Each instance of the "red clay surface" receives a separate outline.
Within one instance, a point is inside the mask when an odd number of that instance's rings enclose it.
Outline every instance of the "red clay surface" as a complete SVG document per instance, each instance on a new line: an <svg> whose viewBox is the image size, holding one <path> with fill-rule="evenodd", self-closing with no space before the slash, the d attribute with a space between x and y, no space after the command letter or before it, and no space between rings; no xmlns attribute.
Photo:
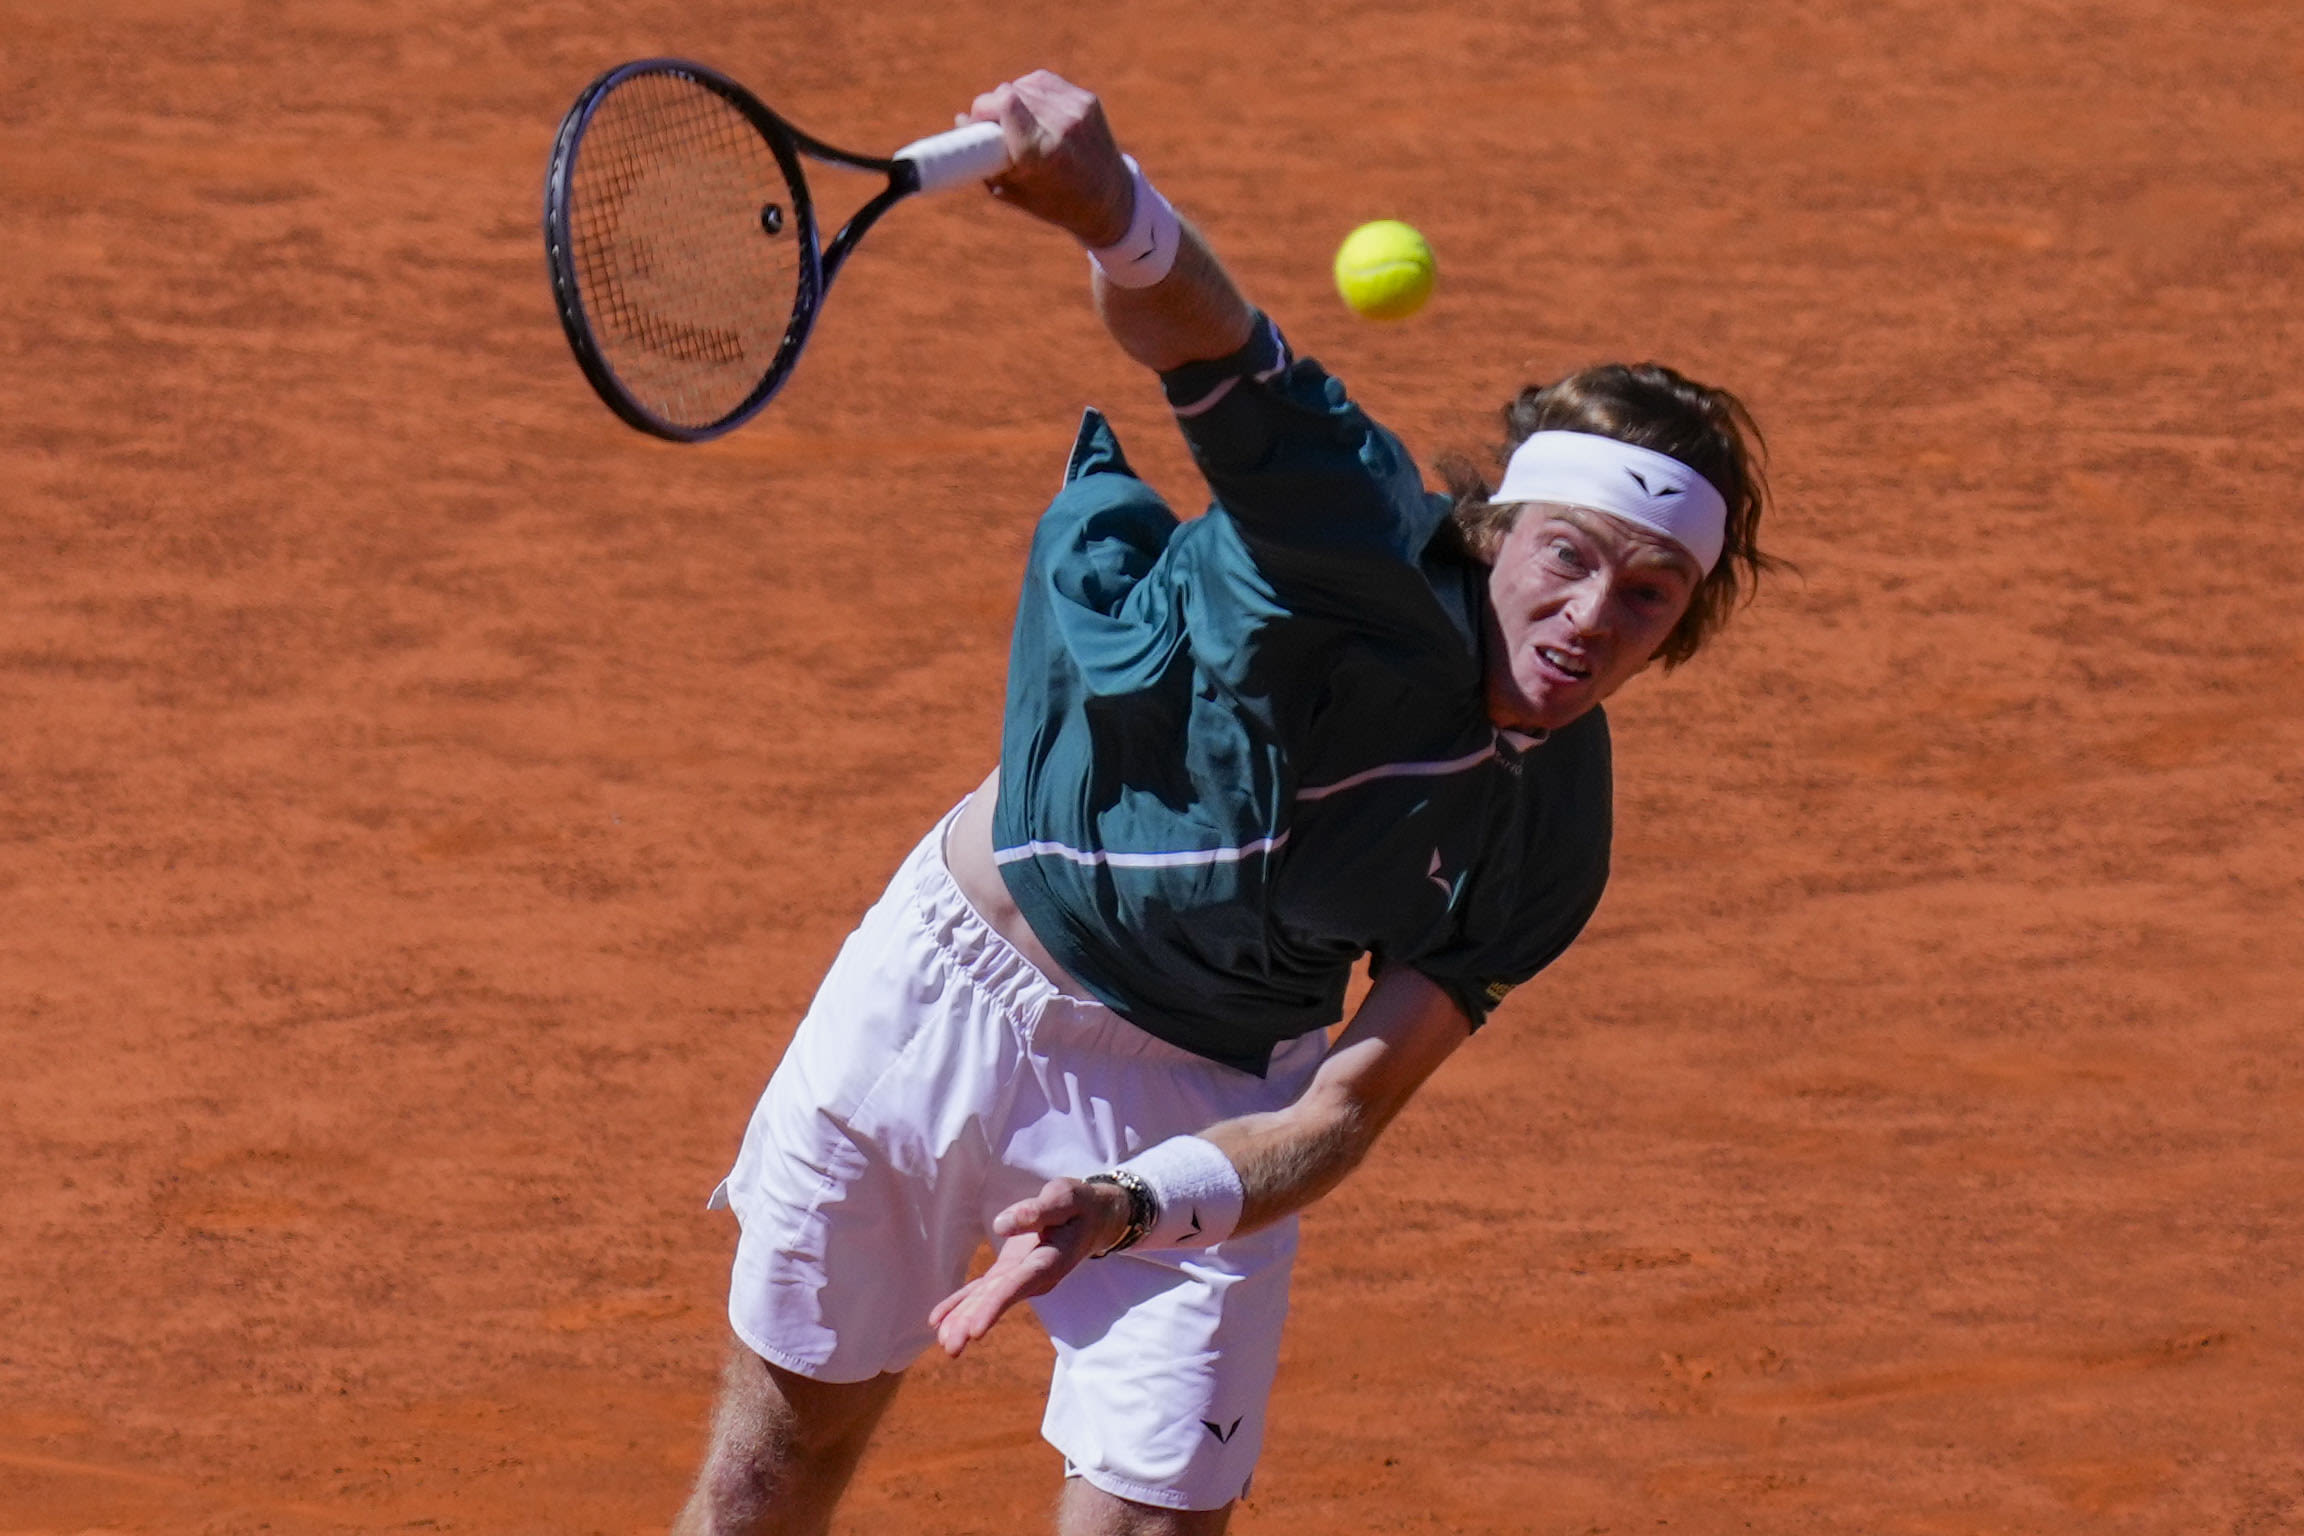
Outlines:
<svg viewBox="0 0 2304 1536"><path fill-rule="evenodd" d="M1478 445L1509 388L1603 356L1658 356L1744 391L1772 435L1779 549L1798 561L1716 653L1621 700L1618 878L1589 936L1449 1067L1358 1178L1314 1214L1252 1532L2264 1532L2304 1530L2304 696L2300 651L2304 28L2292 4L1534 4L1103 7L533 0L3 0L0 74L0 1533L658 1530L682 1497L715 1373L730 1222L700 1209L823 963L908 844L990 764L1014 576L1079 406L1100 401L1179 500L1199 497L1148 383L1099 340L1076 250L977 197L900 210L853 263L787 402L721 446L673 449L617 426L582 387L549 311L535 225L544 148L565 101L606 62L661 50L713 59L834 140L885 148L940 125L980 87L1044 62L1104 89L1128 141L1270 307L1425 454ZM859 1482L848 1532L1033 1530L1058 1473L1035 1434L1046 1345L1024 1322L960 1365L921 1368ZM1395 329L1354 322L1326 289L1334 240L1382 214L1424 227L1444 269L1431 310Z"/></svg>

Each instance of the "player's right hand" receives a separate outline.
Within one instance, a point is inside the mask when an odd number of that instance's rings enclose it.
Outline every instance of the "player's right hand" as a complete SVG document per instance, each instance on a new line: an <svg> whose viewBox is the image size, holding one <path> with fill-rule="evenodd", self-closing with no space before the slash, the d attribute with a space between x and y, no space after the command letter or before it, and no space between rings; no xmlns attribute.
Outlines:
<svg viewBox="0 0 2304 1536"><path fill-rule="evenodd" d="M1005 1239L991 1267L932 1308L929 1321L947 1355L955 1357L984 1334L1018 1301L1047 1292L1082 1261L1105 1251L1128 1231L1130 1207L1126 1193L1114 1186L1061 1177L1048 1182L1038 1195L1009 1207L995 1218L994 1234Z"/></svg>
<svg viewBox="0 0 2304 1536"><path fill-rule="evenodd" d="M994 195L1030 214L1066 230L1091 248L1112 245L1126 236L1133 207L1133 182L1096 96L1050 72L1041 69L979 96L961 121L995 122L1001 125L1011 160L1010 168L987 183Z"/></svg>

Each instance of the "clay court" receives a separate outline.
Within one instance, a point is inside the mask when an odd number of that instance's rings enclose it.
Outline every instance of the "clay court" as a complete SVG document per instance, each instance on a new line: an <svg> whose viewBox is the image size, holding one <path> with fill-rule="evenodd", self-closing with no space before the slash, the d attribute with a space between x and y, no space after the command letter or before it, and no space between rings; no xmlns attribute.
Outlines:
<svg viewBox="0 0 2304 1536"><path fill-rule="evenodd" d="M1770 435L1777 550L1797 562L1703 659L1619 699L1616 879L1587 937L1451 1062L1352 1182L1311 1214L1268 1453L1240 1533L2259 1533L2304 1531L2304 380L2304 23L2288 0L1602 6L1577 0L1106 7L544 0L0 0L0 1533L649 1532L670 1519L701 1447L734 1224L702 1207L823 966L906 848L994 759L1008 616L1029 530L1085 403L1108 407L1138 463L1184 507L1202 498L1152 385L1101 338L1076 249L974 193L899 208L842 276L797 382L764 418L715 446L671 447L615 423L578 377L548 301L537 222L543 157L562 108L607 63L661 51L714 61L825 138L882 151L944 125L981 88L1042 63L1100 89L1124 138L1262 301L1420 454L1480 448L1511 389L1598 359L1658 357L1742 392ZM844 1516L857 1536L1041 1530L1059 1466L1036 1434L1048 1345L1022 1320L958 1363L916 1370ZM1440 253L1440 294L1414 321L1372 326L1336 302L1325 264L1346 229L1380 215L1416 222Z"/></svg>

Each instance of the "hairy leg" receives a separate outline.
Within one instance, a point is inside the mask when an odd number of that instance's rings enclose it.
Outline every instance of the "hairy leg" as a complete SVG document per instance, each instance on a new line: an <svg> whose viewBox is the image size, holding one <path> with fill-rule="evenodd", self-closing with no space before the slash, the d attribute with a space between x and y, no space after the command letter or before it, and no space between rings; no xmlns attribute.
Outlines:
<svg viewBox="0 0 2304 1536"><path fill-rule="evenodd" d="M1058 1536L1220 1536L1227 1526L1233 1505L1202 1511L1173 1510L1130 1501L1104 1491L1076 1476L1066 1479L1059 1502L1057 1521Z"/></svg>
<svg viewBox="0 0 2304 1536"><path fill-rule="evenodd" d="M713 1423L711 1443L690 1499L673 1526L673 1536L821 1536L876 1426L903 1377L891 1373L858 1383L820 1383L776 1367L737 1342L731 1347Z"/></svg>

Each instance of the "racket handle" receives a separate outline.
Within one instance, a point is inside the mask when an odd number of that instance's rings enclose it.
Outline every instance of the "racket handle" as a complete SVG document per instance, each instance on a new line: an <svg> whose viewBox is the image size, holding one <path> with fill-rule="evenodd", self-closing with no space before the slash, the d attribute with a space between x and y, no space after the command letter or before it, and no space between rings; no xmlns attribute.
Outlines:
<svg viewBox="0 0 2304 1536"><path fill-rule="evenodd" d="M994 123L973 123L925 138L897 150L892 159L911 162L917 168L920 191L934 191L989 178L1008 168L1010 160L1001 129Z"/></svg>

